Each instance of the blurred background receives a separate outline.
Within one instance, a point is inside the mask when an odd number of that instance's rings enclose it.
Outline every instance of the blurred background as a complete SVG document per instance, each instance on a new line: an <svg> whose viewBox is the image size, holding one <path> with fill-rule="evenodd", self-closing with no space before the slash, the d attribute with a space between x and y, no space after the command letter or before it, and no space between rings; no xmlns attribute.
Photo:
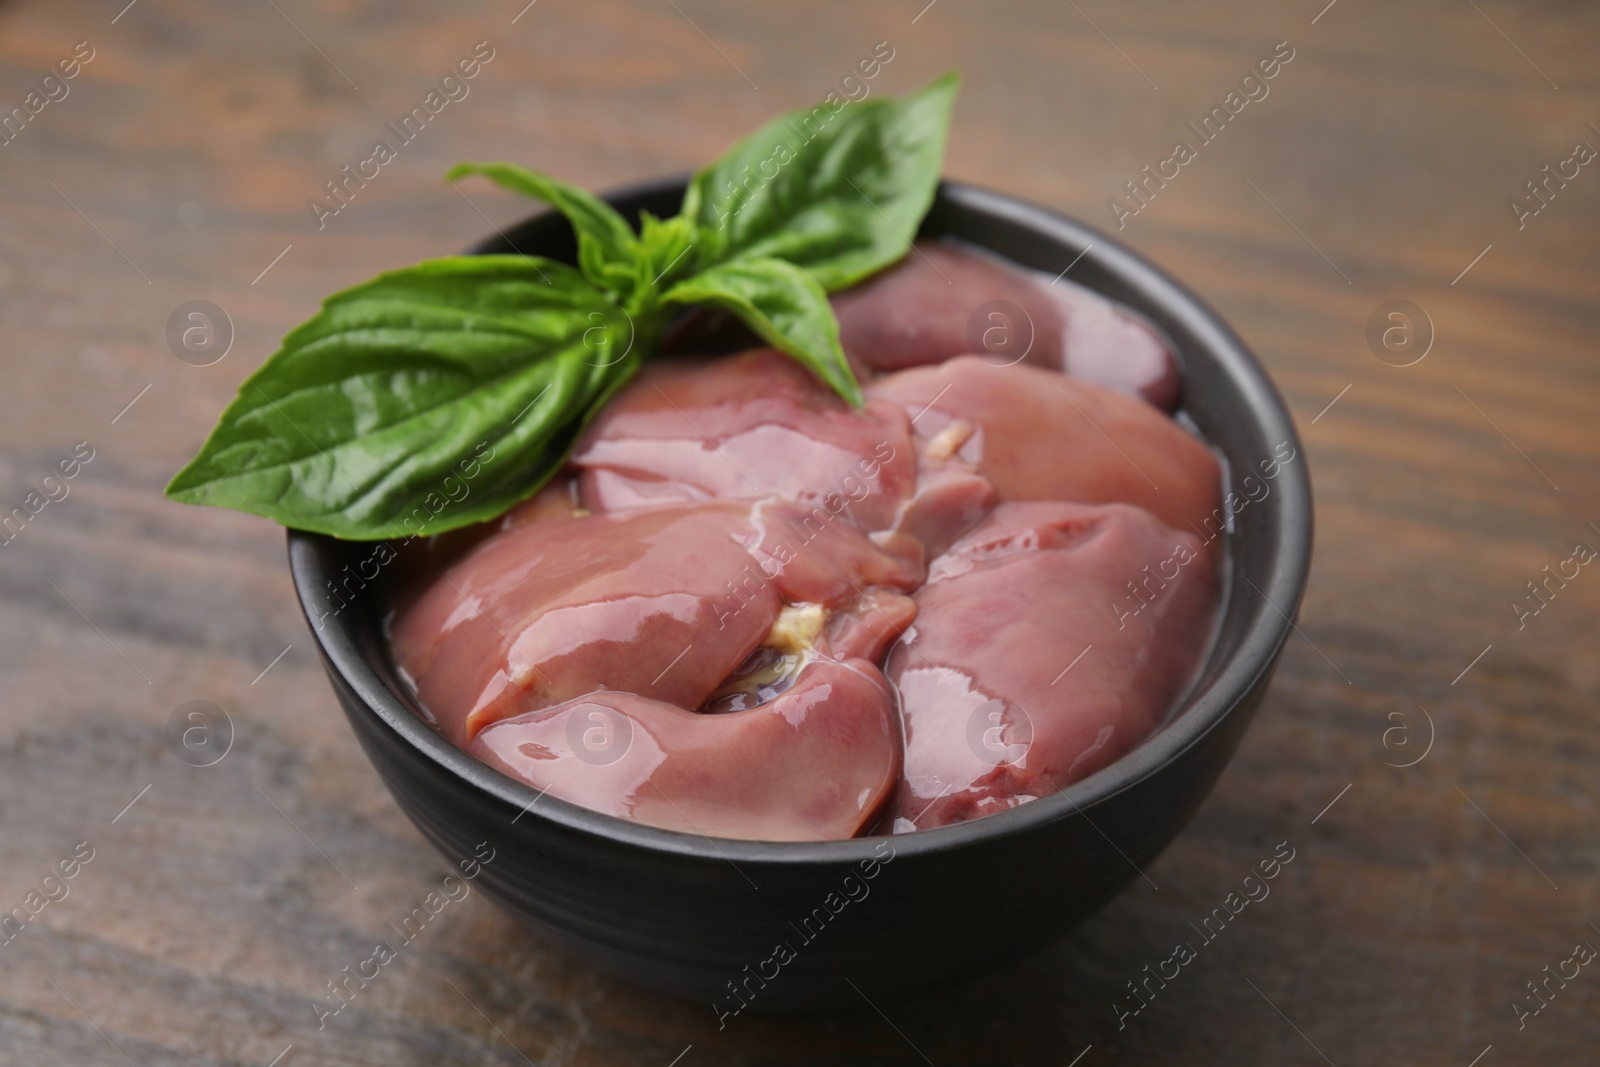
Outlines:
<svg viewBox="0 0 1600 1067"><path fill-rule="evenodd" d="M29 917L0 936L0 1064L680 1064L793 1063L1472 1064L1592 1062L1600 1033L1600 972L1576 962L1600 940L1597 797L1600 569L1566 562L1600 546L1598 6L1576 2L978 3L966 0L740 5L712 0L418 2L414 0L25 0L0 7L0 511L27 508L0 551L0 909ZM861 58L892 51L870 92L901 93L952 67L963 72L946 171L1088 221L1151 257L1215 305L1268 365L1298 419L1317 496L1317 557L1299 625L1259 719L1205 809L1140 882L1079 930L1019 965L934 996L817 1018L741 1017L720 1030L709 1006L668 1001L609 981L522 930L476 895L452 906L324 1029L310 1003L447 872L390 800L341 719L292 596L279 528L261 519L165 502L160 489L195 450L239 383L326 294L391 267L458 250L531 209L482 182L449 187L441 176L458 159L509 159L598 190L700 166L765 118L833 92ZM1296 854L1272 888L1132 1019L1112 1006L1283 842ZM481 72L333 216L325 184L364 159L459 60L477 54ZM168 726L191 701L221 711L214 763L180 760ZM1209 144L1190 131L1265 57L1282 66ZM1127 189L1184 141L1199 150L1174 179L1138 200ZM199 306L214 331L184 347L180 325ZM1527 584L1579 569L1533 601Z"/></svg>

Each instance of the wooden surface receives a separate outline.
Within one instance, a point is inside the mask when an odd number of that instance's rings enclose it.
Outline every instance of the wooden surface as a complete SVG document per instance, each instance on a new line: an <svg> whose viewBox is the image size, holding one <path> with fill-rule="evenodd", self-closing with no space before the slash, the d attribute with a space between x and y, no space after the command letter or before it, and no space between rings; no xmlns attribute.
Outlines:
<svg viewBox="0 0 1600 1067"><path fill-rule="evenodd" d="M88 39L96 58L0 152L0 503L9 512L82 440L95 456L0 554L0 909L20 908L82 840L94 857L0 953L0 1064L556 1064L1061 1063L1190 1064L1483 1064L1593 1062L1600 1039L1600 968L1585 968L1519 1028L1517 999L1586 941L1600 947L1597 846L1600 567L1584 567L1521 631L1511 604L1581 541L1600 548L1599 163L1586 166L1520 231L1507 200L1581 141L1600 149L1599 8L1578 4L1308 2L978 5L969 1L747 6L701 0L597 4L494 2L67 2L0 5L0 105L18 106L43 73ZM902 91L951 66L964 72L947 171L1109 226L1108 203L1284 39L1295 57L1120 233L1219 307L1263 357L1297 414L1318 497L1317 559L1300 623L1259 720L1206 808L1142 881L1078 931L1025 963L930 999L811 1019L739 1019L719 1033L709 1006L664 1000L609 982L516 927L476 894L450 909L320 1033L311 1002L437 884L446 869L391 802L343 724L291 595L279 529L261 520L165 503L160 487L192 453L238 383L326 293L398 264L456 250L529 209L481 183L454 192L440 176L457 159L514 159L596 188L694 167L774 111L818 99L881 40L895 49L872 91ZM477 78L320 233L305 203L482 40L496 53ZM1121 1030L1114 1005L1283 841L1297 851L1282 876ZM202 369L174 358L163 334L172 309L195 298L223 306L238 335L226 359ZM1422 305L1437 336L1422 362L1400 369L1375 358L1364 337L1368 315L1391 298ZM163 732L176 707L195 699L225 708L236 736L221 763L197 769L175 759Z"/></svg>

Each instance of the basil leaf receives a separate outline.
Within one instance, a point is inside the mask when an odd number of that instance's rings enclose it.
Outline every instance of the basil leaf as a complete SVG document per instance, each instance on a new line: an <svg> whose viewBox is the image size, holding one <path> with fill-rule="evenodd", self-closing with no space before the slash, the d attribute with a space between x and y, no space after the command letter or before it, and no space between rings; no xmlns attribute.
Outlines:
<svg viewBox="0 0 1600 1067"><path fill-rule="evenodd" d="M861 406L865 399L840 345L838 323L821 285L811 275L786 261L769 258L740 258L691 276L664 293L662 300L670 304L709 304L729 309L769 343L801 362L853 405Z"/></svg>
<svg viewBox="0 0 1600 1067"><path fill-rule="evenodd" d="M733 146L722 158L693 176L683 210L701 226L705 263L740 257L779 257L808 271L828 292L847 287L906 255L936 190L958 76L953 72L904 97L829 102L776 119Z"/></svg>
<svg viewBox="0 0 1600 1067"><path fill-rule="evenodd" d="M446 175L446 180L453 181L470 174L482 175L507 190L551 204L567 217L577 234L580 269L594 284L623 292L632 284L637 253L637 241L627 221L612 207L583 189L511 163L463 163L456 164Z"/></svg>
<svg viewBox="0 0 1600 1067"><path fill-rule="evenodd" d="M582 189L508 163L460 163L447 177L482 174L503 187L553 204L577 233L578 268L526 256L453 257L425 262L334 295L247 379L200 451L166 489L173 500L234 507L304 529L360 540L432 534L492 518L534 493L556 472L587 423L653 353L675 308L704 303L731 310L770 343L805 365L854 405L864 399L839 343L839 326L825 296L902 258L932 201L957 80L953 73L904 98L826 103L769 124L692 179L679 216L664 221L643 213L638 237L620 213Z"/></svg>
<svg viewBox="0 0 1600 1067"><path fill-rule="evenodd" d="M247 379L196 458L168 486L167 495L183 502L227 506L273 518L287 526L361 540L434 533L494 517L537 490L556 471L586 422L635 373L654 337L635 337L632 319L572 267L523 256L447 257L389 273L328 298L319 313L285 337L281 348Z"/></svg>
<svg viewBox="0 0 1600 1067"><path fill-rule="evenodd" d="M681 215L663 221L649 212L642 212L634 288L635 300L646 300L691 272L695 264L694 250L697 244L698 230L692 221Z"/></svg>

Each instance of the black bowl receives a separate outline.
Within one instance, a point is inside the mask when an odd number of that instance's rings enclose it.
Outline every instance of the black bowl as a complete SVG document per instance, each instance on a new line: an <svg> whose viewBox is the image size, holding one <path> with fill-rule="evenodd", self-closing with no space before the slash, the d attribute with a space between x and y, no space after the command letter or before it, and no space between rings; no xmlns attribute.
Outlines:
<svg viewBox="0 0 1600 1067"><path fill-rule="evenodd" d="M476 883L509 914L608 973L707 1005L714 1012L856 1004L970 976L1038 949L1087 918L1131 882L1191 818L1228 762L1265 691L1306 585L1312 530L1310 485L1291 417L1268 377L1240 340L1200 299L1112 238L1045 210L981 189L944 182L921 233L964 239L1027 267L1056 272L1073 263L1073 278L1145 314L1176 343L1186 367L1183 412L1225 459L1232 504L1225 605L1213 649L1189 698L1167 725L1124 758L1058 794L976 821L907 835L813 843L769 843L705 838L621 820L548 797L477 762L425 726L392 662L382 626L383 575L368 582L374 546L296 531L287 535L291 573L333 685L360 743L408 817L452 861L471 857L482 841L495 850ZM573 261L574 234L561 217L546 213L479 245L473 252L525 252ZM679 179L637 186L608 197L625 215L676 213L685 183ZM331 614L330 586L346 605Z"/></svg>

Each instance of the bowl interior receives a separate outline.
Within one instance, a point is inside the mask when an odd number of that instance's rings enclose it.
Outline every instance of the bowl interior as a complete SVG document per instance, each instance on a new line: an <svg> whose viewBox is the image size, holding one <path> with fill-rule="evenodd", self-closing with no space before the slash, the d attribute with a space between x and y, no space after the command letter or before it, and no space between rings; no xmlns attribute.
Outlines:
<svg viewBox="0 0 1600 1067"><path fill-rule="evenodd" d="M988 191L945 182L921 230L921 236L948 236L982 246L1022 266L1068 276L1140 312L1167 334L1179 350L1185 381L1181 412L1224 459L1224 504L1218 517L1228 563L1223 573L1224 601L1212 649L1185 702L1156 734L1112 765L1052 796L981 819L894 838L898 854L950 848L981 838L1024 832L1096 804L1153 774L1219 724L1270 667L1289 633L1305 584L1311 549L1311 496L1304 455L1285 405L1254 356L1209 307L1154 266L1105 235L1040 208ZM393 664L382 627L384 575L356 592L331 623L312 624L330 664L384 726L417 747L467 788L485 791L532 818L644 848L712 859L806 864L856 862L872 855L872 838L802 844L716 840L636 824L545 797L529 812L539 793L469 757L428 729ZM373 556L374 546L291 530L290 564L309 619L327 610L329 588ZM573 232L562 217L548 212L477 244L472 253L536 254L571 263L577 257ZM680 177L623 190L605 198L634 220L645 209L663 217L677 213L684 183Z"/></svg>

